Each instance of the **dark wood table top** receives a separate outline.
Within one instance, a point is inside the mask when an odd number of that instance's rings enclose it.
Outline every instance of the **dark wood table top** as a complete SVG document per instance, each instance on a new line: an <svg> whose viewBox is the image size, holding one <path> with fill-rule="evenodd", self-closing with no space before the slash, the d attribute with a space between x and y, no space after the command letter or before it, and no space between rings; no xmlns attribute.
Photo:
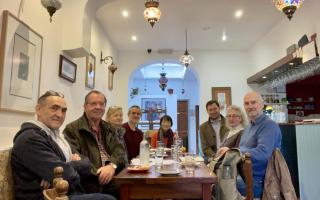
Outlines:
<svg viewBox="0 0 320 200"><path fill-rule="evenodd" d="M178 175L168 176L164 176L155 170L155 166L151 166L148 172L146 173L129 173L127 168L126 168L120 172L116 177L115 175L115 181L120 184L133 184L137 183L152 184L164 184L187 183L212 183L210 184L215 183L217 182L217 178L215 174L203 163L201 163L201 165L196 168L194 175L190 175L185 172L184 168L182 168L180 174Z"/></svg>

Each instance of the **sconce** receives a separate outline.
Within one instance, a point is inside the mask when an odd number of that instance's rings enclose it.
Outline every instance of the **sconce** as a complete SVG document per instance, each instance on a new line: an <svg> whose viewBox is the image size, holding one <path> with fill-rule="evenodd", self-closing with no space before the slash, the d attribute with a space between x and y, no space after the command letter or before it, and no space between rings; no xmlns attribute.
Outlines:
<svg viewBox="0 0 320 200"><path fill-rule="evenodd" d="M113 61L113 57L111 56L107 56L103 58L102 53L101 51L101 54L100 63L104 62L108 67L108 86L109 90L112 90L113 88L113 79L114 73L117 69L117 67L114 63ZM110 61L111 63L109 66Z"/></svg>
<svg viewBox="0 0 320 200"><path fill-rule="evenodd" d="M41 0L41 4L46 8L50 16L50 24L52 21L52 17L55 12L60 9L62 5L60 0Z"/></svg>

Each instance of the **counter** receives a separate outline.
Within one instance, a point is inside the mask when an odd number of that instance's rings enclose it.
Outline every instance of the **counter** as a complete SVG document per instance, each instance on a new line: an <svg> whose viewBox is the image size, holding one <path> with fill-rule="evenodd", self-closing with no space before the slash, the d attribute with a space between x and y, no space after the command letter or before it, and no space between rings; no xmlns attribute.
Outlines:
<svg viewBox="0 0 320 200"><path fill-rule="evenodd" d="M320 170L318 169L320 165L320 155L319 157L320 149L320 124L279 124L282 132L282 145L281 150L288 164L293 181L294 186L298 195L300 196L300 200L312 200L319 199L320 194L319 185L318 181L320 177Z"/></svg>

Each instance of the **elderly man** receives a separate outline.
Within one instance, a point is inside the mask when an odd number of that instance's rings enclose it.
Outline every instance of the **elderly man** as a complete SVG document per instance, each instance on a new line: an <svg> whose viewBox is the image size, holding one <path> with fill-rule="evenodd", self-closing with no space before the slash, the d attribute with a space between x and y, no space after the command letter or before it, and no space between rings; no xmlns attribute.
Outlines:
<svg viewBox="0 0 320 200"><path fill-rule="evenodd" d="M256 92L250 92L245 95L244 100L244 107L246 111L250 124L246 128L241 138L240 145L240 149L241 153L250 153L253 165L254 193L254 198L261 198L263 190L265 174L268 161L271 157L272 153L275 148L280 148L281 144L281 132L279 126L273 121L263 113L263 100L260 94ZM238 189L243 196L245 192L245 186L241 180L238 183Z"/></svg>
<svg viewBox="0 0 320 200"><path fill-rule="evenodd" d="M263 192L264 182L265 175L268 162L272 155L273 150L276 148L280 148L281 144L281 132L279 126L262 112L264 107L263 100L260 94L256 92L250 92L245 95L244 100L244 107L246 111L250 123L245 129L240 141L239 147L242 154L246 153L250 153L251 155L253 170L253 182L254 198L261 198ZM241 194L245 197L245 184L242 179L238 176L237 185L238 189ZM219 155L224 153L230 148L226 147L222 147L218 153Z"/></svg>
<svg viewBox="0 0 320 200"><path fill-rule="evenodd" d="M206 160L208 161L215 156L217 149L219 149L223 141L227 134L228 130L228 129L225 124L225 119L220 113L220 106L218 102L214 100L211 100L206 103L206 109L209 116L209 120L200 125L200 133L202 150L204 154Z"/></svg>
<svg viewBox="0 0 320 200"><path fill-rule="evenodd" d="M64 131L66 137L74 151L85 157L89 158L93 166L92 171L92 175L82 180L82 184L87 192L101 192L118 196L119 194L119 189L111 178L124 167L126 158L125 155L125 151L123 145L118 141L115 130L112 125L101 119L104 114L107 101L103 93L93 90L86 95L84 105L84 114L78 119L67 125Z"/></svg>
<svg viewBox="0 0 320 200"><path fill-rule="evenodd" d="M37 120L29 121L22 124L21 129L16 135L14 139L14 145L12 151L11 164L14 181L15 199L19 200L32 199L45 199L41 190L48 188L52 183L54 176L53 171L55 167L60 166L64 168L63 178L69 182L69 200L102 199L116 199L108 195L102 194L72 195L82 193L80 182L80 175L84 177L90 175L91 165L88 159L82 158L76 154L72 154L70 146L59 130L65 119L67 108L64 98L62 94L54 91L48 91L39 98L35 110L36 110Z"/></svg>
<svg viewBox="0 0 320 200"><path fill-rule="evenodd" d="M140 143L143 139L143 133L137 126L140 120L141 114L141 110L139 106L135 105L129 108L128 115L129 120L128 122L123 124L123 126L126 130L124 137L127 148L128 158L129 161L139 155L139 147Z"/></svg>

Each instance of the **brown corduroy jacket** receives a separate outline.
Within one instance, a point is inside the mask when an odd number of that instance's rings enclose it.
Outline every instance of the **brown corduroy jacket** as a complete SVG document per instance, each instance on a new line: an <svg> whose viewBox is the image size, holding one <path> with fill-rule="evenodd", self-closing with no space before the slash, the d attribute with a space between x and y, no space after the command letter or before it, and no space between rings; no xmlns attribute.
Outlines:
<svg viewBox="0 0 320 200"><path fill-rule="evenodd" d="M290 173L287 166L286 162L279 149L275 149L273 152L271 159L268 161L268 165L266 171L265 179L264 184L264 189L263 193L262 200L271 200L275 199L284 200L297 200L297 198L292 182Z"/></svg>

